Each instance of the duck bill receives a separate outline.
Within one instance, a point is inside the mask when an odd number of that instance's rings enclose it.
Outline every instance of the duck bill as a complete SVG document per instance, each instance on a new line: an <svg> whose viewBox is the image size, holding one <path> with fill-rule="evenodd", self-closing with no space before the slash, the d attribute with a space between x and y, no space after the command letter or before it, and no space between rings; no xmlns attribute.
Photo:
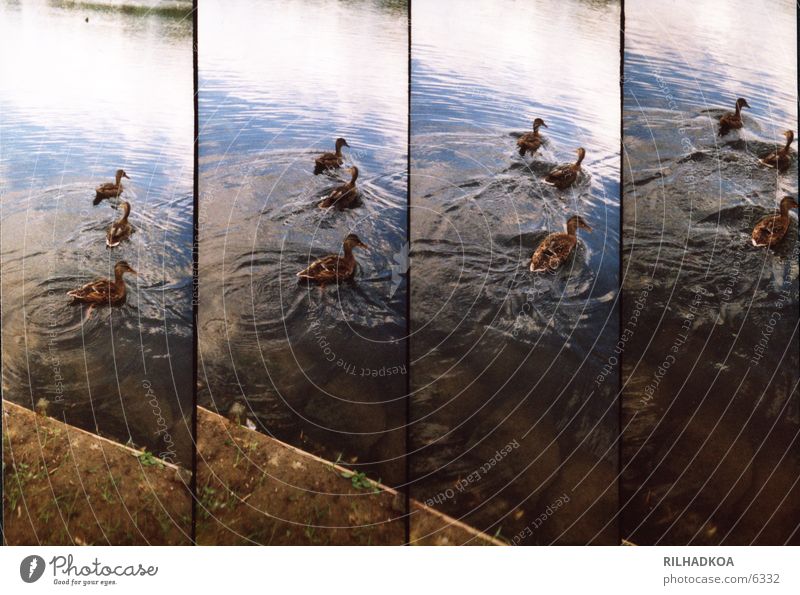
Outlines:
<svg viewBox="0 0 800 595"><path fill-rule="evenodd" d="M130 178L126 173L123 173L122 176L127 179L131 179Z"/></svg>
<svg viewBox="0 0 800 595"><path fill-rule="evenodd" d="M369 246L362 242L359 242L357 245L362 248L369 250Z"/></svg>

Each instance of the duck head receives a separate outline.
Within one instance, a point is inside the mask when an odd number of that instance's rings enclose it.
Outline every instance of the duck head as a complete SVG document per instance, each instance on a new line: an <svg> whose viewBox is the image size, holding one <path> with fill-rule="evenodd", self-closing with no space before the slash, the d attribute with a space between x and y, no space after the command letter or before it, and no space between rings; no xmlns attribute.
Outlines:
<svg viewBox="0 0 800 595"><path fill-rule="evenodd" d="M349 148L349 144L347 142L344 138L341 137L336 139L335 146L336 152L340 154L342 147L344 147L345 146Z"/></svg>
<svg viewBox="0 0 800 595"><path fill-rule="evenodd" d="M548 127L544 121L544 120L540 118L536 118L533 122L533 128L534 132L538 130L538 128L543 126L543 127L547 128Z"/></svg>
<svg viewBox="0 0 800 595"><path fill-rule="evenodd" d="M118 169L116 172L117 185L118 184L122 177L129 179L130 179L126 172L122 169Z"/></svg>
<svg viewBox="0 0 800 595"><path fill-rule="evenodd" d="M578 215L574 215L567 220L567 231L572 235L574 235L577 228L583 229L589 232L592 232L592 228L588 224L582 217Z"/></svg>
<svg viewBox="0 0 800 595"><path fill-rule="evenodd" d="M581 164L585 156L585 150L582 146L576 150L578 157L576 164L578 166Z"/></svg>
<svg viewBox="0 0 800 595"><path fill-rule="evenodd" d="M788 148L792 143L794 139L794 134L792 130L786 130L783 134L786 139L786 147Z"/></svg>
<svg viewBox="0 0 800 595"><path fill-rule="evenodd" d="M359 237L355 234L348 234L344 240L343 245L345 252L350 252L354 248L358 247L368 249L368 246L361 241Z"/></svg>
<svg viewBox="0 0 800 595"><path fill-rule="evenodd" d="M122 214L122 219L127 219L130 213L131 207L130 203L126 201L121 202Z"/></svg>
<svg viewBox="0 0 800 595"><path fill-rule="evenodd" d="M738 98L736 102L736 111L739 112L742 108L746 107L749 108L751 107L746 100L746 99L742 98Z"/></svg>
<svg viewBox="0 0 800 595"><path fill-rule="evenodd" d="M781 201L780 206L780 210L783 215L788 215L789 210L793 209L798 207L798 203L793 197L789 196L785 196Z"/></svg>
<svg viewBox="0 0 800 595"><path fill-rule="evenodd" d="M117 279L122 278L123 273L130 273L137 276L137 272L125 261L118 261L115 266L115 275Z"/></svg>

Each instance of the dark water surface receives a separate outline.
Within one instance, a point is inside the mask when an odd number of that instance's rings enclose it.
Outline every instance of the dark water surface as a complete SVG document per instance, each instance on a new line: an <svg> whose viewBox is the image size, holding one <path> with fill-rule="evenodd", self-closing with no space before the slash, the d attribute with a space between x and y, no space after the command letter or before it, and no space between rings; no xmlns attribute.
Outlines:
<svg viewBox="0 0 800 595"><path fill-rule="evenodd" d="M773 250L755 249L750 244L750 231L760 218L775 211L783 195L797 196L797 164L784 174L758 166L757 157L783 143L782 131L797 128L795 3L777 0L703 5L686 1L665 5L635 0L626 2L626 31L624 121L625 167L624 176L623 331L630 330L624 366L622 520L622 536L642 544L777 544L797 540L800 411L798 407L798 262L796 211L787 238ZM744 109L745 129L717 137L718 116L732 110L737 97L745 97L753 109Z"/></svg>
<svg viewBox="0 0 800 595"><path fill-rule="evenodd" d="M234 2L206 2L200 14L199 36L203 41L199 67L200 111L200 404L226 412L235 401L244 404L249 422L264 432L333 460L340 458L346 464L395 486L404 482L406 361L406 282L404 274L407 209L407 5L403 2L267 1L238 0ZM298 284L295 274L317 257L338 252L347 233L356 233L370 248L356 253L359 266L354 282L323 289ZM314 156L332 150L336 137L346 137L345 164L359 167L360 206L343 212L318 209L317 204L333 187L350 179L346 171L313 176Z"/></svg>
<svg viewBox="0 0 800 595"><path fill-rule="evenodd" d="M170 3L169 10L135 5L75 6L41 2L0 2L0 186L2 190L2 397L32 408L41 397L50 401L49 415L123 442L130 442L172 461L190 464L192 388L191 250L192 234L192 44L191 3ZM88 321L79 306L71 307L65 293L97 277L113 276L114 262L125 259L140 275L126 277L129 298L123 307L97 309ZM131 239L112 251L105 248L105 229L120 216L117 200L93 205L95 186L112 180L118 167L128 172L123 198L132 204L131 222L136 230Z"/></svg>
<svg viewBox="0 0 800 595"><path fill-rule="evenodd" d="M595 382L613 353L618 334L617 296L619 261L619 2L558 2L545 0L532 2L417 2L413 4L411 182L412 287L411 302L412 330L411 338L412 394L411 432L412 496L479 527L518 543L613 543L616 539L617 371ZM567 217L579 213L593 226L593 233L580 233L575 255L555 274L533 274L528 270L533 250L549 232L563 231ZM572 188L561 192L543 184L542 177L558 163L573 162L579 145L587 149L581 176ZM517 155L516 138L530 129L533 118L542 117L549 127L541 130L548 142L533 158Z"/></svg>

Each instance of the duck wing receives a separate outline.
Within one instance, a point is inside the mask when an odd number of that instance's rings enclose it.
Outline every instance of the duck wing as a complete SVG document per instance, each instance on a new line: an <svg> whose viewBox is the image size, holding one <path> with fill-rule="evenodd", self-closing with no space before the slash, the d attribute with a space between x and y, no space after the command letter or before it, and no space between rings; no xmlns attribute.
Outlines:
<svg viewBox="0 0 800 595"><path fill-rule="evenodd" d="M718 135L721 137L726 135L733 129L738 129L742 127L742 122L741 117L738 117L735 113L729 112L722 116L719 121L719 130Z"/></svg>
<svg viewBox="0 0 800 595"><path fill-rule="evenodd" d="M752 244L757 247L770 246L781 240L787 232L789 225L789 219L780 215L771 215L760 220L755 226L752 232Z"/></svg>
<svg viewBox="0 0 800 595"><path fill-rule="evenodd" d="M127 222L115 222L110 227L107 233L106 243L108 247L115 247L130 236L132 228Z"/></svg>
<svg viewBox="0 0 800 595"><path fill-rule="evenodd" d="M768 167L775 168L778 166L779 156L780 150L775 150L763 156L759 159L760 163Z"/></svg>
<svg viewBox="0 0 800 595"><path fill-rule="evenodd" d="M113 301L115 292L115 287L113 282L108 279L98 279L88 283L77 289L68 292L67 295L76 301L80 302L103 303Z"/></svg>
<svg viewBox="0 0 800 595"><path fill-rule="evenodd" d="M340 157L333 153L325 153L315 159L315 169L314 173L317 174L328 169L332 169L339 168L342 162Z"/></svg>
<svg viewBox="0 0 800 595"><path fill-rule="evenodd" d="M571 185L577 178L577 171L575 167L571 165L564 165L554 168L545 178L545 183L555 186L560 189L563 189Z"/></svg>
<svg viewBox="0 0 800 595"><path fill-rule="evenodd" d="M519 149L519 155L524 156L526 152L535 153L541 146L542 142L540 137L532 133L524 133L517 141L517 145Z"/></svg>
<svg viewBox="0 0 800 595"><path fill-rule="evenodd" d="M309 280L324 284L337 281L342 274L346 273L342 258L337 255L329 255L315 261L305 269L297 273L297 278Z"/></svg>
<svg viewBox="0 0 800 595"><path fill-rule="evenodd" d="M575 246L577 241L575 237L565 233L558 233L547 236L535 251L531 259L530 271L535 272L539 272L557 269L568 258Z"/></svg>
<svg viewBox="0 0 800 595"><path fill-rule="evenodd" d="M758 161L763 165L772 168L776 168L782 172L786 170L791 163L791 158L787 151L780 148L761 157Z"/></svg>
<svg viewBox="0 0 800 595"><path fill-rule="evenodd" d="M115 197L119 195L122 191L122 185L118 185L114 183L106 183L101 185L96 188L96 195L99 196L108 198L109 197Z"/></svg>
<svg viewBox="0 0 800 595"><path fill-rule="evenodd" d="M336 188L320 202L319 207L322 208L328 208L332 206L336 206L339 209L349 208L354 203L356 196L356 189L349 184L345 184Z"/></svg>

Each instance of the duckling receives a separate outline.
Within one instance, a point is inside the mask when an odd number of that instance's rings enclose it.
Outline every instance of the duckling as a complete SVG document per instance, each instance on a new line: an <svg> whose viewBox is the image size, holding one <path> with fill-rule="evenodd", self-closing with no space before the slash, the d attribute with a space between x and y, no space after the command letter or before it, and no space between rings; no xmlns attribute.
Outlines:
<svg viewBox="0 0 800 595"><path fill-rule="evenodd" d="M792 159L790 149L792 143L794 139L794 134L792 130L786 130L783 134L786 139L786 145L761 157L758 161L763 165L773 168L777 168L779 172L784 172L789 168Z"/></svg>
<svg viewBox="0 0 800 595"><path fill-rule="evenodd" d="M48 410L50 405L50 401L42 396L36 401L35 405L35 409L38 414L43 417L48 417Z"/></svg>
<svg viewBox="0 0 800 595"><path fill-rule="evenodd" d="M786 234L789 226L789 210L799 207L797 201L788 195L781 200L779 213L762 218L755 226L752 232L752 244L756 247L771 247L781 241Z"/></svg>
<svg viewBox="0 0 800 595"><path fill-rule="evenodd" d="M578 160L573 164L562 165L553 169L544 179L545 183L552 185L561 190L565 189L574 183L581 168L581 164L585 156L585 149L581 147L577 149Z"/></svg>
<svg viewBox="0 0 800 595"><path fill-rule="evenodd" d="M116 171L115 182L113 183L106 183L101 185L96 188L96 203L103 199L117 197L123 192L123 187L120 180L124 177L130 179L124 170L119 169Z"/></svg>
<svg viewBox="0 0 800 595"><path fill-rule="evenodd" d="M735 111L726 113L719 119L719 131L718 135L721 137L726 135L733 129L741 129L743 125L741 114L741 111L743 107L751 108L745 98L738 98L735 105Z"/></svg>
<svg viewBox="0 0 800 595"><path fill-rule="evenodd" d="M517 141L520 156L525 156L526 152L528 152L532 155L541 147L543 140L539 133L539 129L541 126L548 127L541 118L536 118L533 122L533 132L529 132L522 135Z"/></svg>
<svg viewBox="0 0 800 595"><path fill-rule="evenodd" d="M121 218L110 226L107 232L106 244L109 248L118 246L123 240L128 239L133 231L133 229L128 220L130 212L130 203L124 200L121 204L123 214Z"/></svg>
<svg viewBox="0 0 800 595"><path fill-rule="evenodd" d="M357 192L355 184L359 174L359 170L355 165L348 169L352 176L350 181L336 188L319 203L319 208L328 208L334 205L337 209L341 210L355 206L357 196Z"/></svg>
<svg viewBox="0 0 800 595"><path fill-rule="evenodd" d="M238 402L234 402L228 410L227 417L230 422L235 425L242 425L242 419L246 419L246 412L245 408L242 404Z"/></svg>
<svg viewBox="0 0 800 595"><path fill-rule="evenodd" d="M314 174L316 175L330 169L337 169L343 164L342 147L345 146L349 148L349 145L345 139L340 137L335 142L335 153L325 153L315 159L315 165Z"/></svg>
<svg viewBox="0 0 800 595"><path fill-rule="evenodd" d="M560 267L567 259L575 248L577 242L576 231L578 227L591 232L592 229L581 216L575 215L566 220L566 233L554 233L547 236L539 245L531 258L530 271L535 272L553 271Z"/></svg>
<svg viewBox="0 0 800 595"><path fill-rule="evenodd" d="M297 277L303 280L317 283L323 287L329 283L337 283L351 279L355 273L356 263L353 253L354 247L369 248L354 234L350 234L344 239L343 246L344 257L335 254L329 255L317 260L301 272L297 273Z"/></svg>
<svg viewBox="0 0 800 595"><path fill-rule="evenodd" d="M73 298L73 303L90 303L87 319L91 316L92 309L96 306L101 306L105 305L116 306L123 304L126 298L126 286L123 277L124 273L138 274L124 261L118 261L114 267L115 277L113 281L106 278L101 278L86 284L77 289L67 292L68 297Z"/></svg>

